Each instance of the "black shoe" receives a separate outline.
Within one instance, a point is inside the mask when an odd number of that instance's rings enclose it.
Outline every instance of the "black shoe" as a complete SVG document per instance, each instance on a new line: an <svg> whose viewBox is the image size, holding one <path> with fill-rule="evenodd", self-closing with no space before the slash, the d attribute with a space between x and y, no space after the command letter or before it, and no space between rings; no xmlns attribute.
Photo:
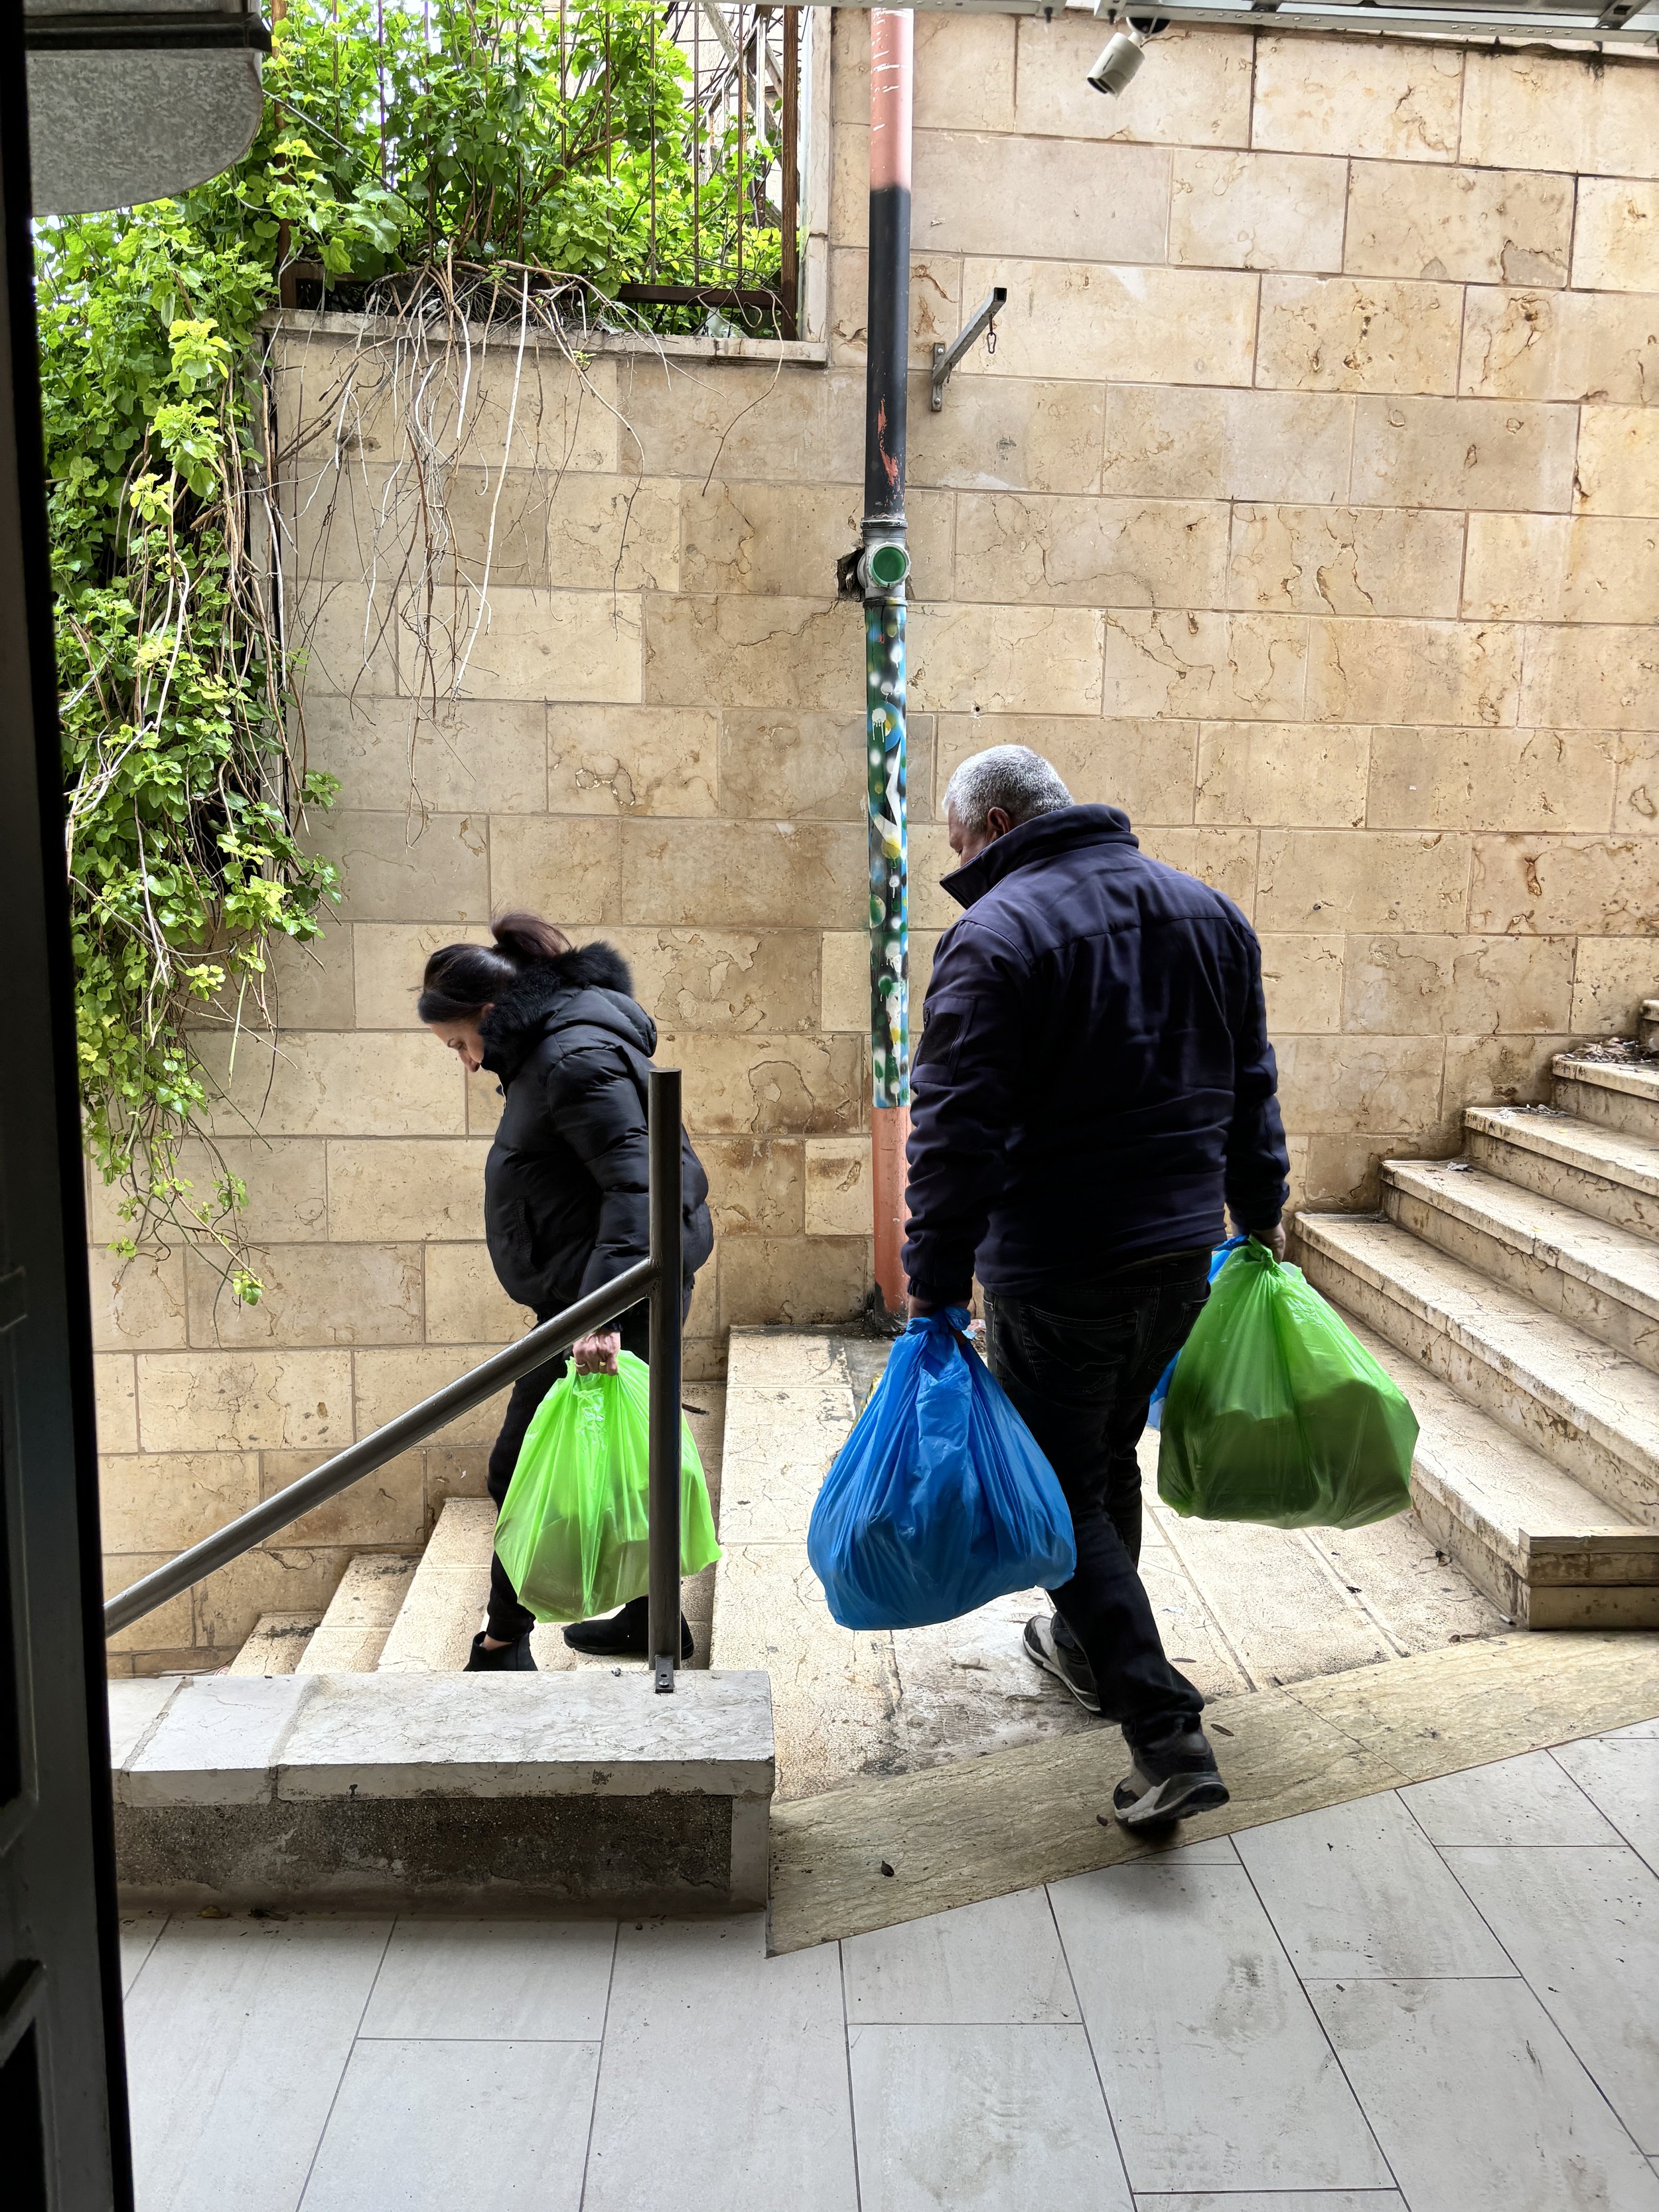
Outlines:
<svg viewBox="0 0 1659 2212"><path fill-rule="evenodd" d="M1129 1774L1115 1788L1113 1802L1117 1821L1131 1831L1163 1828L1177 1820L1224 1806L1231 1796L1218 1772L1212 1751L1200 1727L1195 1724L1140 1747L1131 1747L1133 1762Z"/></svg>
<svg viewBox="0 0 1659 2212"><path fill-rule="evenodd" d="M613 1615L569 1625L562 1630L563 1639L571 1649L592 1656L647 1656L648 1626L648 1599L642 1596L629 1601ZM681 1619L681 1661L690 1660L694 1649L692 1632L683 1613Z"/></svg>
<svg viewBox="0 0 1659 2212"><path fill-rule="evenodd" d="M1023 1636L1025 1653L1040 1667L1057 1678L1087 1711L1098 1714L1102 1709L1091 1665L1068 1634L1063 1642L1056 1631L1057 1615L1036 1615L1029 1620Z"/></svg>
<svg viewBox="0 0 1659 2212"><path fill-rule="evenodd" d="M463 1672L489 1672L538 1671L531 1650L529 1634L526 1634L494 1650L484 1649L483 1638L488 1632L481 1630L473 1638L469 1658Z"/></svg>

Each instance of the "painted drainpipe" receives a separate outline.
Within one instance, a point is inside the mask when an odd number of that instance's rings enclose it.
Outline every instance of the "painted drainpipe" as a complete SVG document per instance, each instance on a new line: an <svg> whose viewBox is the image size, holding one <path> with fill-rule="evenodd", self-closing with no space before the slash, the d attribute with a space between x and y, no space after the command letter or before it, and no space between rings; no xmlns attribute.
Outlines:
<svg viewBox="0 0 1659 2212"><path fill-rule="evenodd" d="M905 652L906 580L909 568L904 507L908 271L911 188L913 18L908 9L871 11L871 112L865 500L860 577L863 586L866 649L867 780L874 1251L877 1310L902 1315L906 1289L902 1263L909 1108Z"/></svg>

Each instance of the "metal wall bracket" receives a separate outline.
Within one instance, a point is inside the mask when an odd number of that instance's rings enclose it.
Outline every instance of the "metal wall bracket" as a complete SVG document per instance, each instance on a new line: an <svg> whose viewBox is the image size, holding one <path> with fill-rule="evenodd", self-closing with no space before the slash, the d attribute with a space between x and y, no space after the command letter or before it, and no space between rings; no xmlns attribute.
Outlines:
<svg viewBox="0 0 1659 2212"><path fill-rule="evenodd" d="M983 334L986 337L988 352L994 352L996 341L995 319L1006 302L1007 288L998 286L981 303L955 340L950 345L936 343L933 349L931 410L935 412L943 410L945 384L964 356Z"/></svg>

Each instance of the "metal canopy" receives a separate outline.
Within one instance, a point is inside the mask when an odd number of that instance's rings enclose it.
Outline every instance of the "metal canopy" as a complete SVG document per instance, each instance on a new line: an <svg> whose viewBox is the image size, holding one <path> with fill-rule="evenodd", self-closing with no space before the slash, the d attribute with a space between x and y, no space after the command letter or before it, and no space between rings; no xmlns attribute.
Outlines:
<svg viewBox="0 0 1659 2212"><path fill-rule="evenodd" d="M122 4L122 0L24 0L33 207L36 215L65 214L135 204L182 191L225 169L242 155L258 130L263 106L259 64L270 42L255 0L167 0L167 5Z"/></svg>
<svg viewBox="0 0 1659 2212"><path fill-rule="evenodd" d="M1482 5L1479 0L1411 0L1411 5L1373 5L1370 0L1170 0L1170 4L1153 5L1151 0L1125 0L1096 10L1089 0L896 0L896 4L928 11L1054 16L1087 12L1117 15L1143 27L1157 25L1213 25L1243 30L1333 33L1409 39L1428 36L1474 42L1509 40L1659 48L1659 0L1503 0L1503 4ZM836 6L870 6L876 0L830 0Z"/></svg>
<svg viewBox="0 0 1659 2212"><path fill-rule="evenodd" d="M1279 31L1342 32L1407 38L1428 34L1481 40L1502 38L1601 43L1638 41L1659 47L1659 9L1650 0L1505 0L1502 6L1486 7L1462 0L1413 0L1407 5L1376 5L1365 0L1173 0L1156 9L1127 0L1122 13L1143 26L1155 20L1180 24L1201 24Z"/></svg>

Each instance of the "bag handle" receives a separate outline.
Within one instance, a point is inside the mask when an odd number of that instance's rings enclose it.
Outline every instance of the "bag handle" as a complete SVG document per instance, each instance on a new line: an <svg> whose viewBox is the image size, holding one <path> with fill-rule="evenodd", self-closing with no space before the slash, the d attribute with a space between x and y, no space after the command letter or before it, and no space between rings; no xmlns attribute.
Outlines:
<svg viewBox="0 0 1659 2212"><path fill-rule="evenodd" d="M973 1358L983 1359L969 1333L972 1324L972 1315L967 1307L951 1306L924 1315L912 1316L908 1322L904 1334L948 1334L964 1353Z"/></svg>

